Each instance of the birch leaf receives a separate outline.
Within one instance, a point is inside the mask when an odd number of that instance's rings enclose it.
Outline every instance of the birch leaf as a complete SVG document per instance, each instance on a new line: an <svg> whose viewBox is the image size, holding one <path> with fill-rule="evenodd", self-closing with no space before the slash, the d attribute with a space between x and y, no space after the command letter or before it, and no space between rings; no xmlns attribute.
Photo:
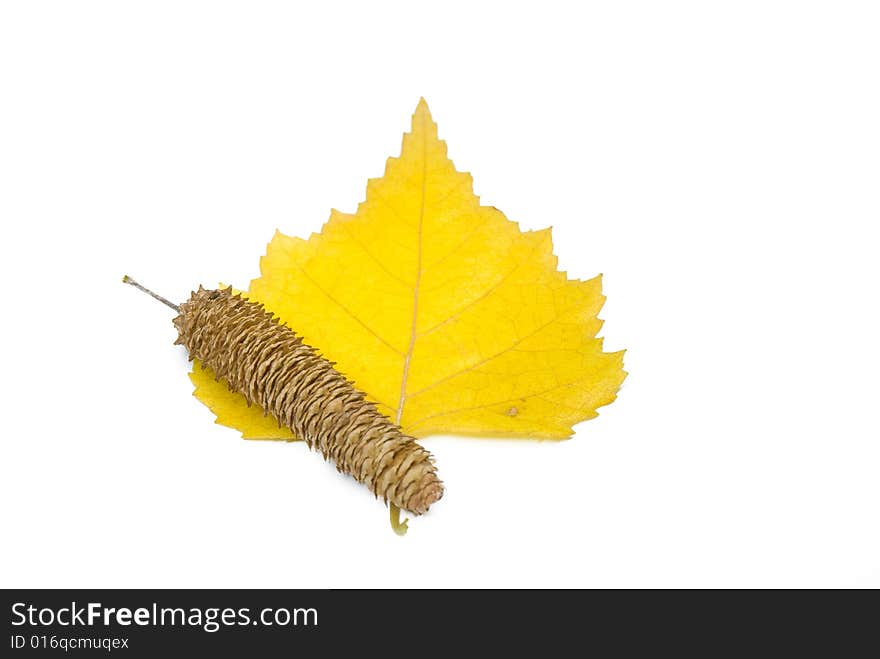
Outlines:
<svg viewBox="0 0 880 659"><path fill-rule="evenodd" d="M613 401L623 380L623 352L603 353L598 314L604 301L600 276L586 281L573 280L558 270L549 230L524 231L495 208L480 205L469 174L456 171L423 99L414 113L411 132L404 136L400 157L388 159L384 177L368 181L366 197L353 215L334 210L321 232L303 240L276 232L261 262L261 276L250 283L248 298L261 302L332 361L392 419L417 438L437 433L559 439L571 436L573 424L596 416L596 409ZM218 422L241 430L245 438L292 439L292 435L215 380L211 372L195 367L192 373L196 396L214 411Z"/></svg>

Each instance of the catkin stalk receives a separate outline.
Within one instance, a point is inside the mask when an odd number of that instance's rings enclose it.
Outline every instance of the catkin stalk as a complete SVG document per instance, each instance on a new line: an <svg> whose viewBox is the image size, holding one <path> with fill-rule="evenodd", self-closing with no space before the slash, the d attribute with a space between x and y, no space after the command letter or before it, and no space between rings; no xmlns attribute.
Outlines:
<svg viewBox="0 0 880 659"><path fill-rule="evenodd" d="M173 321L179 333L176 343L186 346L191 359L197 359L229 384L230 389L242 393L250 404L256 404L329 460L334 462L338 470L349 474L386 502L417 515L424 512L443 495L443 486L437 475L431 454L387 418L327 360L259 304L247 300L227 289L207 290L200 287L189 299L178 307L179 314Z"/></svg>

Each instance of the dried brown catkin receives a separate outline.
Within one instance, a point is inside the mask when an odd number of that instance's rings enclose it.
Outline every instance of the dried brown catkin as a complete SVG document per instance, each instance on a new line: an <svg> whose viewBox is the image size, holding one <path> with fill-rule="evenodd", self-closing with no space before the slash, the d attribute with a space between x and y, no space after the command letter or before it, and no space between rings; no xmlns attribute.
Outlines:
<svg viewBox="0 0 880 659"><path fill-rule="evenodd" d="M179 333L176 343L184 345L192 358L198 359L236 391L274 417L343 471L368 486L376 496L414 514L422 514L443 495L443 486L437 475L431 454L387 418L327 360L258 304L232 293L232 289L207 290L201 288L179 307L179 314L173 321Z"/></svg>

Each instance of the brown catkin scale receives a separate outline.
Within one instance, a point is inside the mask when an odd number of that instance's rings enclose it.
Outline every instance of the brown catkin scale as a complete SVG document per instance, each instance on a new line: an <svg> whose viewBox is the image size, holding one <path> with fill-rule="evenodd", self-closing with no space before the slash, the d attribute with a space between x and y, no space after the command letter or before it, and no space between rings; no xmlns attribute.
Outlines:
<svg viewBox="0 0 880 659"><path fill-rule="evenodd" d="M388 503L418 515L424 512L443 495L443 486L437 475L431 454L387 418L327 360L259 304L247 300L227 289L207 290L200 287L189 300L178 307L179 314L173 321L179 333L176 343L186 346L191 359L197 359L229 384L230 389L242 393L250 404L256 404L335 464L338 470L348 473Z"/></svg>

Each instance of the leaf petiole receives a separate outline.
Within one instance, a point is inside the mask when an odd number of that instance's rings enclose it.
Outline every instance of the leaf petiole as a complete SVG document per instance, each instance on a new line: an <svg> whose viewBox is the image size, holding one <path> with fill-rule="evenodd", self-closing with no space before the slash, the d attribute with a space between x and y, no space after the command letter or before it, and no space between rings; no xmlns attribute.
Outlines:
<svg viewBox="0 0 880 659"><path fill-rule="evenodd" d="M390 504L390 521L392 528L397 535L404 536L408 530L408 519L404 519L401 523L400 518L400 508L393 504Z"/></svg>

